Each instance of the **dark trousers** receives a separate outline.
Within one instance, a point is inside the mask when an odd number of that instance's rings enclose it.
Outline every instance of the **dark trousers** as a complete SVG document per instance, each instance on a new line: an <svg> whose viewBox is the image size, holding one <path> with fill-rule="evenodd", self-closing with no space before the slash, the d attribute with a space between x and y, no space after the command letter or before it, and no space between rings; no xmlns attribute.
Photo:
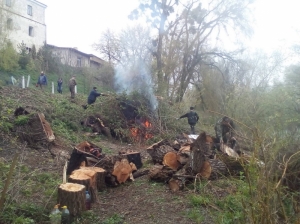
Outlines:
<svg viewBox="0 0 300 224"><path fill-rule="evenodd" d="M195 134L195 124L190 124L191 130L191 134Z"/></svg>
<svg viewBox="0 0 300 224"><path fill-rule="evenodd" d="M61 93L62 95L62 86L58 86L57 89L58 93Z"/></svg>

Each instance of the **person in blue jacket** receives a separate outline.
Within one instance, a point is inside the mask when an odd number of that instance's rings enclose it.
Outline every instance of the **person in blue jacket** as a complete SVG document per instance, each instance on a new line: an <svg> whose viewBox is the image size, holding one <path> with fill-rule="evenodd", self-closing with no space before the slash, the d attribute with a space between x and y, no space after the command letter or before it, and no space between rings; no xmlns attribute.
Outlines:
<svg viewBox="0 0 300 224"><path fill-rule="evenodd" d="M102 96L107 96L107 95L103 93L99 93L97 92L97 88L95 87L94 86L90 93L88 97L87 103L89 104L82 107L85 109L87 109L87 106L92 104L95 103L97 97Z"/></svg>
<svg viewBox="0 0 300 224"><path fill-rule="evenodd" d="M41 73L38 79L37 85L35 86L40 86L41 89L44 88L42 87L47 85L47 78L45 74L44 75L44 71L41 71Z"/></svg>

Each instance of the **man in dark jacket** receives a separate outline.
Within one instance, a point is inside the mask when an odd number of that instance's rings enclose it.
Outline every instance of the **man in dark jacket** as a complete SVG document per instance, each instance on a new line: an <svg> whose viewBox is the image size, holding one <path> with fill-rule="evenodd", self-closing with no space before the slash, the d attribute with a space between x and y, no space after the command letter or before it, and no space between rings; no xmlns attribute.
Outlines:
<svg viewBox="0 0 300 224"><path fill-rule="evenodd" d="M218 143L223 143L228 144L229 147L234 148L235 144L236 144L235 133L235 127L234 123L231 119L226 116L224 116L224 117L218 120L215 126L215 127L216 136Z"/></svg>
<svg viewBox="0 0 300 224"><path fill-rule="evenodd" d="M185 117L188 118L188 124L190 125L191 129L191 133L194 134L195 134L195 124L198 122L199 118L198 114L194 111L194 107L190 107L190 111L187 113L179 117L178 119L185 118Z"/></svg>
<svg viewBox="0 0 300 224"><path fill-rule="evenodd" d="M102 96L107 96L106 94L100 93L97 92L97 88L95 87L94 86L88 97L87 103L88 103L89 106L90 105L94 103L95 103L97 97ZM83 104L83 108L86 109L87 109L87 105L84 105Z"/></svg>

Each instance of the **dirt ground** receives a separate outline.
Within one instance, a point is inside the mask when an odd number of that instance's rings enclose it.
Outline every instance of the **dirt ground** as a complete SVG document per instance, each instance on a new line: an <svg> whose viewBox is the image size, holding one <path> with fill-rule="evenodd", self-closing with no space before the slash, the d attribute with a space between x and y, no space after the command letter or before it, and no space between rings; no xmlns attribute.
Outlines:
<svg viewBox="0 0 300 224"><path fill-rule="evenodd" d="M148 176L147 175L137 178L133 181L128 181L125 183L113 188L109 187L104 191L100 193L98 203L93 204L92 210L104 220L116 214L123 217L124 223L132 224L136 223L143 224L153 224L157 223L164 224L170 223L189 224L196 223L187 217L187 211L192 208L189 206L187 196L189 193L188 191L174 192L176 193L171 192L166 184L149 181ZM143 162L143 167L140 169L145 169L150 168L152 164L150 155L146 151L147 146L135 145L120 145L105 141L97 143L112 153L116 153L120 150L132 150L140 152Z"/></svg>
<svg viewBox="0 0 300 224"><path fill-rule="evenodd" d="M123 184L116 187L107 187L103 192L99 192L99 202L92 204L92 211L103 221L115 215L123 218L121 223L132 224L153 224L157 223L164 224L170 223L187 224L197 223L188 218L187 212L192 208L188 201L188 195L194 192L188 190L177 192L170 191L167 184L150 181L147 175L137 178L133 181L129 180ZM21 151L21 159L23 163L35 170L58 173L62 175L62 171L66 160L72 151L72 147L67 147L58 139L55 147L51 147L51 151L43 147L35 149L26 147L17 149L13 148L0 152L0 157L11 160L15 150ZM107 154L116 154L121 150L130 150L139 151L141 154L143 165L142 169L149 169L152 165L151 157L146 151L147 146L136 145L132 144L121 144L117 142L100 141L93 143L101 147ZM50 154L57 154L57 157Z"/></svg>

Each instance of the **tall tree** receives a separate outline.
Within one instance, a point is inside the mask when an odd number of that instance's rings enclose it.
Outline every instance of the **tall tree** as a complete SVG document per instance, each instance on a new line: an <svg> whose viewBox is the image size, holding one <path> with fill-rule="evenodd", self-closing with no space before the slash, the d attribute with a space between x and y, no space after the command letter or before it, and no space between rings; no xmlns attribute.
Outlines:
<svg viewBox="0 0 300 224"><path fill-rule="evenodd" d="M94 43L93 46L93 47L97 52L98 50L100 54L103 55L104 59L110 61L108 62L113 63L120 62L120 41L116 34L110 30L108 29L104 32L103 32L101 37L98 43Z"/></svg>
<svg viewBox="0 0 300 224"><path fill-rule="evenodd" d="M163 53L163 43L164 39L168 33L167 28L168 30L167 20L174 11L174 7L178 4L178 0L141 0L140 3L139 8L135 9L128 18L136 19L143 15L145 15L147 19L147 22L151 23L152 27L156 29L158 33L157 37L153 41L153 48L156 50L153 50L153 55L156 59L156 67L155 71L157 78L157 90L158 94L162 95L166 95L166 83L164 77L164 65L162 57Z"/></svg>

